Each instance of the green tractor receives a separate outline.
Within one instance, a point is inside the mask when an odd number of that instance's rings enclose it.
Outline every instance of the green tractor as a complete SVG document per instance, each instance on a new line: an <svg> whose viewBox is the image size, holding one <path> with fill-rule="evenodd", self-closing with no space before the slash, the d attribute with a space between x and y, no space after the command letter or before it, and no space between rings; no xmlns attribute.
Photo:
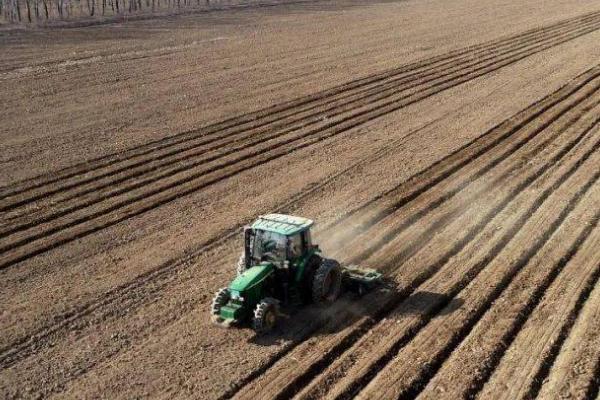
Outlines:
<svg viewBox="0 0 600 400"><path fill-rule="evenodd" d="M344 286L361 294L372 287L380 281L382 275L374 270L352 266L342 267L337 261L323 257L318 246L312 242L310 229L314 221L304 218L279 214L269 214L258 218L252 225L244 228L244 251L238 262L237 269L238 275L227 288L222 288L216 293L211 306L212 321L222 326L229 326L251 320L256 333L266 333L274 327L281 312L281 307L287 307L310 303L326 304L333 303L339 296Z"/></svg>

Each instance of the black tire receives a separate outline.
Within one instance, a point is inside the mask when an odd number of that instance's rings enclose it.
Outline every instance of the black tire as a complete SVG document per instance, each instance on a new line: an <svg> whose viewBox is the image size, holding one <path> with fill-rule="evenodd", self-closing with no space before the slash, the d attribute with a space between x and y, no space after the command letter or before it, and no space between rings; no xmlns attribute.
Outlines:
<svg viewBox="0 0 600 400"><path fill-rule="evenodd" d="M301 289L302 299L305 304L310 304L312 301L312 290L313 280L316 272L323 260L319 255L313 254L307 262L306 265L303 276L302 285Z"/></svg>
<svg viewBox="0 0 600 400"><path fill-rule="evenodd" d="M276 325L277 319L279 313L279 309L278 300L271 298L265 298L257 305L254 311L253 326L254 330L259 334L263 334L268 332L272 330Z"/></svg>
<svg viewBox="0 0 600 400"><path fill-rule="evenodd" d="M342 281L342 271L340 265L337 261L330 259L324 259L316 271L313 278L312 287L312 300L316 303L332 303L338 298L341 291Z"/></svg>
<svg viewBox="0 0 600 400"><path fill-rule="evenodd" d="M226 305L230 298L230 293L228 288L223 288L217 291L213 299L211 306L211 315L219 315L220 309L225 305Z"/></svg>
<svg viewBox="0 0 600 400"><path fill-rule="evenodd" d="M247 270L245 260L245 255L246 254L242 253L239 258L237 264L236 268L238 276L242 274Z"/></svg>

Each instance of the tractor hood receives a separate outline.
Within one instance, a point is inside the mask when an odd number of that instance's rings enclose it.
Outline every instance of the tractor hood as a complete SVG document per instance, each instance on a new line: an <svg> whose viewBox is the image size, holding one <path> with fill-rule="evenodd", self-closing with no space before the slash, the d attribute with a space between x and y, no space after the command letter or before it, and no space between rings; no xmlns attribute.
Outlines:
<svg viewBox="0 0 600 400"><path fill-rule="evenodd" d="M242 274L236 277L231 283L229 287L231 291L243 292L253 287L261 282L273 272L274 268L273 264L269 263L262 263L258 265L253 267L252 267L247 270Z"/></svg>

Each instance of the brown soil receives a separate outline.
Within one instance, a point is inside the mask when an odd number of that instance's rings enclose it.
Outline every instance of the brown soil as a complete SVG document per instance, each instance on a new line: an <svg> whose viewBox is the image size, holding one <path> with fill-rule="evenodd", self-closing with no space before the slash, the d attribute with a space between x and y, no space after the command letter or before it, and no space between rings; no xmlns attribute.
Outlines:
<svg viewBox="0 0 600 400"><path fill-rule="evenodd" d="M600 10L596 2L555 0L541 2L414 0L361 4L352 1L299 3L83 28L0 32L1 127L0 223L0 397L133 398L143 397L244 398L366 398L555 397L596 398L600 382L597 329L599 265L600 67ZM240 249L240 227L260 214L275 211L309 216L317 221L316 237L325 252L345 263L356 262L383 270L389 283L359 300L348 294L329 308L308 306L281 323L273 334L257 338L249 328L222 330L211 325L207 311L214 292L232 279Z"/></svg>
<svg viewBox="0 0 600 400"><path fill-rule="evenodd" d="M600 286L596 285L571 331L551 370L547 380L545 380L539 394L541 398L549 397L558 395L562 398L592 398L593 387L590 383L596 381L595 386L597 392L599 378L598 371L600 367L600 330L598 326L600 322Z"/></svg>

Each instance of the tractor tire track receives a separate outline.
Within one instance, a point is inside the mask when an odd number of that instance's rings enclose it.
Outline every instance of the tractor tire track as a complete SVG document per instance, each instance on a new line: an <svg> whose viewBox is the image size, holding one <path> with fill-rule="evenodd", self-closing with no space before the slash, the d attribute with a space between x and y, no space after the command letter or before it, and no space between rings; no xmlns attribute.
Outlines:
<svg viewBox="0 0 600 400"><path fill-rule="evenodd" d="M125 297L112 297L113 303L110 302L110 298L104 299L100 303L96 303L97 308L91 308L85 309L84 314L79 314L75 311L71 316L67 316L67 320L63 320L63 322L69 320L62 325L55 325L56 330L52 330L44 332L40 332L42 336L36 336L28 337L29 341L26 345L19 348L14 347L7 352L3 352L2 365L7 366L12 365L13 362L18 361L21 357L34 352L37 347L43 344L43 339L48 335L60 337L59 331L65 332L74 326L83 326L91 320L83 321L77 321L84 315L89 315L100 309L108 309L108 305L113 304L118 304L122 305L121 301L125 300L133 302L140 301L135 294L140 294L140 290L129 292L136 287L126 286L127 289L121 288L116 292L123 294ZM152 274L149 280L137 282L141 284L137 287L145 290L144 285L158 277ZM572 89L564 89L558 92L563 95ZM592 79L589 75L583 80L587 83ZM435 166L437 167L446 162L445 158L442 163ZM113 311L114 315L120 315L120 313ZM543 100L540 104L548 105ZM169 270L174 265L170 264ZM435 181L431 185L435 185ZM150 288L146 290L154 290ZM235 232L230 234L232 236ZM540 110L536 109L536 112Z"/></svg>
<svg viewBox="0 0 600 400"><path fill-rule="evenodd" d="M82 305L55 318L56 323L50 326L46 326L29 335L22 337L9 346L0 350L0 369L8 367L33 353L40 344L60 337L65 332L75 330L90 324L104 321L108 318L122 316L121 312L112 310L116 308L125 308L130 312L143 304L140 303L152 301L157 295L180 270L186 267L191 260L216 247L223 241L230 239L241 233L244 223L216 235L215 237L193 249L187 251L185 256L167 261L155 269L137 277L134 281L126 283L105 294L104 298ZM388 146L370 156L358 161L342 171L328 178L297 195L292 197L275 208L275 212L284 212L292 206L310 197L316 192L322 190L351 171L377 160L395 150L397 146L437 121L433 121L392 142ZM99 314L85 321L78 321L93 314Z"/></svg>
<svg viewBox="0 0 600 400"><path fill-rule="evenodd" d="M497 398L524 399L533 399L537 397L542 384L555 360L558 353L585 301L597 283L600 276L600 260L595 256L600 242L600 231L596 230L593 238L569 261L578 270L569 275L570 269L559 276L550 288L541 285L533 298L537 300L525 315L521 324L516 326L514 330L503 344L506 353L499 354L495 360L497 367L477 397L486 398L492 390L500 385L503 389ZM600 210L597 211L591 223L587 225L585 231L593 231L598 225ZM549 316L548 312L555 309L556 313ZM579 243L586 237L577 237ZM589 207L594 209L594 202ZM506 385L508 379L511 385Z"/></svg>
<svg viewBox="0 0 600 400"><path fill-rule="evenodd" d="M244 155L217 166L209 167L202 172L189 173L181 178L172 177L160 186L149 190L139 189L138 192L124 194L119 198L112 198L108 205L95 207L76 216L70 215L61 223L41 225L47 229L42 231L32 228L33 232L21 232L13 236L12 240L0 249L4 253L0 258L0 268L4 268L66 243L150 210L244 171L332 137L371 120L423 99L448 88L465 82L513 63L531 54L525 51L508 57L497 63L477 68L473 71L461 72L456 76L445 78L430 89L414 95L399 104L395 99L387 100L382 104L359 111L338 121L327 123L322 127ZM542 44L538 51L559 44L555 42L551 44ZM593 31L597 27L590 27L575 35L580 35ZM569 40L561 37L558 42ZM283 147L293 143L294 147ZM208 173L208 178L202 179Z"/></svg>
<svg viewBox="0 0 600 400"><path fill-rule="evenodd" d="M590 395L593 389L594 382L600 378L600 285L596 285L586 302L569 336L561 348L557 358L550 370L548 378L538 394L538 398L548 398L560 396L565 398L594 399L596 394Z"/></svg>
<svg viewBox="0 0 600 400"><path fill-rule="evenodd" d="M463 57L472 58L476 56L482 51L494 50L520 40L541 34L546 34L555 30L572 25L594 20L599 15L598 11L578 17L559 22L550 26L529 30L521 34L461 49L367 77L354 80L336 87L311 95L260 110L256 112L245 114L222 121L197 130L182 133L163 139L157 140L127 151L91 160L57 172L53 175L46 175L13 185L10 189L5 187L0 199L5 200L10 197L47 186L72 177L83 174L87 175L97 169L110 166L115 163L127 161L132 158L143 156L187 141L201 139L210 135L218 135L217 139L226 136L221 133L227 129L238 129L234 133L242 132L249 129L256 129L280 120L280 114L288 112L292 115L310 109L318 108L321 100L340 95L344 96L346 92L369 85L385 83L385 79L394 78L400 74L413 72L443 62L442 66L454 62L458 58ZM4 201L1 207L2 211L13 204ZM82 176L83 181L77 181L76 186L86 183L88 178ZM51 189L41 193L49 194L56 189ZM243 128L244 123L251 125Z"/></svg>
<svg viewBox="0 0 600 400"><path fill-rule="evenodd" d="M533 307L540 299L545 290L562 270L567 261L571 260L579 248L583 239L588 238L596 223L586 226L574 227L580 229L573 242L568 242L563 246L552 247L566 239L556 233L564 230L562 225L551 235L549 241L533 253L532 258L527 258L521 269L517 269L518 273L509 275L503 279L503 283L508 281L509 285L500 284L496 285L493 278L483 276L481 280L475 281L460 295L467 300L458 311L434 319L403 349L390 357L390 361L359 397L393 398L415 398L429 380L438 370L442 362L448 358L457 344L461 343L463 339L486 312L490 315L489 309L492 304L504 306L511 298L505 292L528 290L532 290L532 297L528 298L529 302L519 315L526 316L527 307ZM598 194L598 186L584 197L586 202L581 203L579 195L596 183L599 173L578 191L573 199L581 204L574 212L574 216L582 213L593 221L598 214L590 211L589 206L594 203L594 195ZM502 264L508 264L508 260L503 260L500 264L495 261L486 268L487 273L492 275L502 270ZM545 268L548 261L544 256L553 256L553 251L557 256L549 258L553 263L551 268ZM529 280L541 279L540 286L529 286ZM588 169L582 175L586 178L593 169L588 159ZM376 387L383 382L389 382L388 389ZM409 365L405 360L418 360L418 364ZM524 242L515 240L513 245L520 246ZM520 232L516 237L531 234L527 232ZM438 328L438 334L431 336L431 332ZM521 279L528 279L527 285L522 283ZM488 364L482 363L480 367L487 368ZM548 207L547 213L552 213L552 207ZM575 192L576 186L570 190ZM546 204L554 204L549 200ZM496 299L508 299L504 301Z"/></svg>
<svg viewBox="0 0 600 400"><path fill-rule="evenodd" d="M440 65L410 74L379 82L373 87L362 88L356 93L342 92L342 97L324 98L325 102L311 106L307 115L303 115L307 110L299 110L293 113L294 118L290 121L283 118L275 124L263 124L261 131L254 127L228 132L207 140L203 134L198 143L188 143L180 148L172 149L165 153L154 152L151 158L120 166L91 177L86 174L85 179L76 181L47 190L0 207L1 212L42 199L42 204L36 203L24 210L19 210L20 214L16 217L9 215L7 219L9 223L8 229L0 231L4 235L32 226L37 220L45 221L88 206L104 199L109 196L94 197L90 199L84 198L82 204L57 207L57 203L64 203L132 179L160 172L158 177L148 178L127 187L134 188L214 160L225 157L231 154L319 123L325 119L331 119L364 104L369 104L389 97L399 92L420 86L420 79L430 78L434 79L442 73L447 74L470 65L478 65L486 61L538 42L540 38L535 36L523 42L521 37L508 44L492 48L481 53L486 57L478 58L478 53L469 53L464 57L441 64L450 67L439 71ZM578 25L560 29L559 34L566 34L582 27ZM49 203L52 208L50 215L36 210ZM215 155L207 157L197 157L225 148L227 151L220 151ZM590 23L596 22L593 17L588 17L585 22ZM174 167L164 172L160 171L170 166ZM77 189L76 193L69 193L70 189ZM508 50L498 51L507 46ZM329 104L334 104L325 108L321 108ZM55 198L55 193L62 196ZM31 216L31 207L34 212ZM362 104L353 105L358 102Z"/></svg>
<svg viewBox="0 0 600 400"><path fill-rule="evenodd" d="M322 364L326 367L330 361L334 361L333 360L336 356L330 354L339 354L338 350L339 350L336 346L337 342L341 342L348 341L347 337L353 333L344 332L341 334L335 336L337 337L332 338L331 343L329 342L325 343L322 348L322 352L316 351L312 348L313 343L309 344L310 348L308 347L305 349L302 347L298 349L294 350L294 355L291 359L301 359L303 355L309 357L313 356L317 358L314 362L315 363L307 362L305 367L309 368L308 374L311 376L317 375L319 371L314 369L312 365L318 364L318 360L322 357L325 358L329 357L329 361L325 360ZM281 377L284 370L280 369L285 367L285 362L286 361L282 360L283 366L280 368L275 367L271 374L271 371L266 375L267 370L260 370L262 371L257 375L261 377L261 381L263 385L268 385L268 382L272 382L275 380L279 380L283 383L281 387L288 387L292 378L293 377L287 376ZM258 396L260 394L252 390L253 388L256 389L262 387L260 383L255 383L257 384L252 384L250 389L246 391L247 397ZM361 325L355 328L354 334L360 336L362 331L369 327L370 322L365 319L363 320L364 325ZM289 369L295 371L302 375L300 368L295 361L294 366ZM372 312L376 316L375 319L382 318L378 314L376 309L374 310L369 309L369 314ZM274 388L272 388L267 391L271 394L276 393L280 393ZM324 332L331 331L331 327L324 328ZM280 397L285 397L291 393L287 392ZM329 353L329 349L334 349L335 353ZM242 391L240 397L246 397ZM405 285L410 288L410 286L407 282ZM228 392L224 397L231 395ZM339 317L343 320L346 316ZM424 270L420 268L416 270L418 271ZM298 384L297 386L302 386L302 384ZM384 310L387 307L383 306ZM427 270L428 274L430 272ZM402 293L405 295L407 293ZM292 376L294 373L292 371ZM349 340L350 342L353 340Z"/></svg>

